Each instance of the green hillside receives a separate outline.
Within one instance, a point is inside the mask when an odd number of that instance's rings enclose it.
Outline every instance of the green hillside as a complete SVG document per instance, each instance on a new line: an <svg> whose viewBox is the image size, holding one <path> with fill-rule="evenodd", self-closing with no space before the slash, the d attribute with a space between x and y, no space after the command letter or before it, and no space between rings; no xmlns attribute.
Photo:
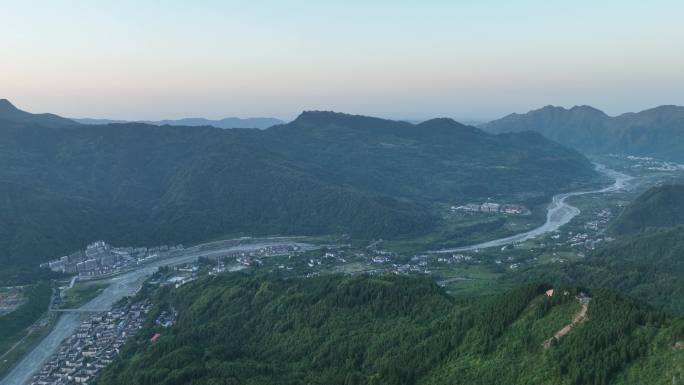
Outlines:
<svg viewBox="0 0 684 385"><path fill-rule="evenodd" d="M103 374L98 385L245 384L505 384L669 384L673 380L684 381L684 351L672 348L684 338L684 321L669 317L608 291L594 289L585 318L547 348L542 345L583 311L574 289L558 289L551 299L543 294L548 287L535 285L514 289L501 295L457 302L429 279L392 276L358 277L327 276L313 279L282 279L272 276L231 275L197 281L176 291L163 291L157 295L162 304L157 311L172 305L179 314L178 323L170 329L157 329L150 323ZM155 344L149 338L155 331L162 334Z"/></svg>
<svg viewBox="0 0 684 385"><path fill-rule="evenodd" d="M267 145L269 149L304 167L323 179L355 186L369 191L417 201L466 202L471 199L485 199L489 197L526 197L552 194L572 187L573 183L590 180L596 176L589 161L577 153L533 133L493 135L471 126L466 126L449 119L434 119L416 125L408 123L368 117L321 111L309 111L302 114L291 123L273 127L263 132L248 132L255 142Z"/></svg>
<svg viewBox="0 0 684 385"><path fill-rule="evenodd" d="M592 165L581 155L534 134L493 135L447 120L435 120L419 125L333 113L306 113L292 123L265 130L223 130L210 127L160 127L142 124L82 125L42 125L43 116L30 114L8 107L5 116L0 112L0 222L0 262L12 264L31 264L71 252L94 240L103 239L118 245L153 245L197 242L228 234L286 234L307 235L345 233L362 239L407 237L429 232L441 223L434 205L502 196L515 199L537 198L596 181ZM2 120L18 114L29 121Z"/></svg>
<svg viewBox="0 0 684 385"><path fill-rule="evenodd" d="M228 233L271 234L287 233L310 234L345 232L373 237L399 235L427 229L431 219L413 205L320 181L263 148L254 148L222 129L165 127L131 124L90 127L80 126L58 130L41 126L0 129L0 158L4 166L0 172L0 209L4 213L0 222L0 248L3 262L27 261L32 262L76 249L95 239L103 238L123 245L178 243L198 241Z"/></svg>
<svg viewBox="0 0 684 385"><path fill-rule="evenodd" d="M627 207L611 226L611 230L618 234L632 234L644 231L649 228L654 228L667 227L684 224L684 185L665 185L663 186L653 187L641 195Z"/></svg>
<svg viewBox="0 0 684 385"><path fill-rule="evenodd" d="M651 156L673 161L684 161L684 107L676 106L661 106L636 113L627 113L612 118L601 111L589 106L578 106L568 109L552 106L548 106L523 114L512 114L484 125L485 130L496 133L530 131L538 132L551 139L589 154L598 154L617 153L644 156Z"/></svg>
<svg viewBox="0 0 684 385"><path fill-rule="evenodd" d="M684 244L684 227L679 226L624 237L589 255L583 260L575 263L546 265L533 267L526 271L516 274L511 278L518 282L533 281L542 279L559 284L612 288L653 304L657 307L675 313L684 315Z"/></svg>

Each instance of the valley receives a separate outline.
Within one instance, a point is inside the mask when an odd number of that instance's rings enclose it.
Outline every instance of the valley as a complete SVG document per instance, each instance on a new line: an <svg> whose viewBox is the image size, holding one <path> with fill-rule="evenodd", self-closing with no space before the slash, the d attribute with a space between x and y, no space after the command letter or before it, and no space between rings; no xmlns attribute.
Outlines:
<svg viewBox="0 0 684 385"><path fill-rule="evenodd" d="M47 314L36 300L25 302L8 288L9 315L33 306L34 312L21 322L10 321L17 331L7 339L0 384L55 383L70 378L86 382L98 377L113 378L108 368L131 342L124 334L150 329L149 318L127 313L132 306L156 314L161 295L173 297L191 287L226 276L253 277L254 281L277 279L300 281L357 277L362 280L398 276L432 282L450 301L479 303L491 297L504 296L531 282L545 281L565 294L580 287L608 287L620 290L620 284L581 272L588 267L603 269L595 256L624 242L614 228L618 220L625 220L627 208L647 189L684 181L684 166L650 157L614 155L596 156L584 161L571 152L534 162L523 158L512 168L495 175L501 185L494 191L478 173L501 161L494 148L503 144L512 155L550 144L537 137L492 136L448 120L432 120L417 127L399 122L329 112L307 112L293 122L262 131L215 131L200 127L186 133L179 129L136 126L141 131L171 130L181 138L191 138L203 131L212 141L229 139L255 148L266 145L279 170L270 170L270 162L258 161L272 176L285 171L283 164L295 171L285 193L278 186L267 204L260 205L268 194L254 196L242 195L250 189L270 185L265 179L242 192L241 187L220 188L214 192L251 202L247 212L242 208L209 214L219 224L200 235L210 242L193 242L199 235L173 237L179 230L170 223L158 222L174 232L129 236L132 230L106 223L95 234L110 234L117 247L101 241L61 250L65 253L33 258L26 274L20 262L6 281L23 282L37 270L46 278L27 282L29 287L51 284L53 292ZM422 152L441 152L441 142L471 140L492 151L468 171L457 167L415 179L395 166L402 161L407 170L417 167L435 169L446 160ZM552 323L556 329L544 327L537 349L554 349L592 318L587 302L570 314L571 305ZM647 302L681 315L684 311L681 302L662 298L640 285L623 289ZM102 331L98 319L110 326L130 316L135 328L98 342ZM232 229L239 217L256 226L255 237L220 236L219 229ZM330 149L327 143L352 134L362 136L356 148ZM314 198L281 208L276 197L304 192ZM259 232L284 228L285 234L317 228L305 236L258 237ZM533 177L520 171L561 162L561 169ZM163 239L163 246L138 246L120 243L122 239ZM309 211L328 213L314 219L326 221L327 231L315 226ZM106 355L105 361L90 362L80 351ZM184 184L177 191L194 196L200 191ZM185 155L213 164L202 152L191 152ZM118 129L139 138L140 133L123 124ZM322 174L318 167L323 165L338 172L335 176ZM105 196L87 195L88 199L101 199L104 206L112 203ZM296 150L286 145L293 135L299 136ZM73 353L80 357L75 365L64 358ZM464 161L465 151L447 162ZM92 135L76 128L68 135ZM56 126L71 124L50 116ZM112 124L99 133L113 135ZM400 179L373 180L378 175ZM119 193L138 195L136 188ZM294 222L281 220L289 215L294 215ZM83 348L69 351L70 343ZM543 179L556 181L542 187ZM575 166L583 171L567 174ZM662 206L662 198L649 204ZM109 317L114 306L117 316ZM165 182L156 186L163 191Z"/></svg>
<svg viewBox="0 0 684 385"><path fill-rule="evenodd" d="M532 1L190 1L3 1L0 13L0 304L0 385L684 385L684 75L683 27L684 2L671 0L590 2Z"/></svg>

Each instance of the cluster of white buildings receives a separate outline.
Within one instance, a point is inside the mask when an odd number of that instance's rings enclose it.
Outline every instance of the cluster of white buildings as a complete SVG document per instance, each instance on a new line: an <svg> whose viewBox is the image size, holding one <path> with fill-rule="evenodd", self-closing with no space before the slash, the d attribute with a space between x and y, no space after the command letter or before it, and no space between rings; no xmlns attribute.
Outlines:
<svg viewBox="0 0 684 385"><path fill-rule="evenodd" d="M184 249L182 245L170 246L165 245L154 247L114 247L108 244L104 241L97 241L88 245L85 250L81 250L40 265L44 268L48 268L53 271L82 276L94 276L106 274L118 271L124 268L137 265L151 260L167 256L171 252Z"/></svg>
<svg viewBox="0 0 684 385"><path fill-rule="evenodd" d="M460 206L452 206L451 211L479 212L490 213L501 213L511 215L527 215L531 213L527 208L521 205L513 204L503 204L491 202L485 202L480 204L476 204L472 203Z"/></svg>
<svg viewBox="0 0 684 385"><path fill-rule="evenodd" d="M63 385L91 383L102 369L111 363L120 351L126 340L142 328L146 315L150 308L149 303L145 302L96 314L83 321L77 331L63 342L59 349L32 378L30 385Z"/></svg>

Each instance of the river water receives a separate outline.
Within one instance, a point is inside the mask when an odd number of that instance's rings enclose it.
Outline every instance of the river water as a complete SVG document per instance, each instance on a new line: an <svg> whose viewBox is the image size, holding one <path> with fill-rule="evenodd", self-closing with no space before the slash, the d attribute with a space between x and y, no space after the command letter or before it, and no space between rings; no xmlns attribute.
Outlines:
<svg viewBox="0 0 684 385"><path fill-rule="evenodd" d="M194 261L201 257L214 257L223 255L228 252L256 250L266 246L285 245L298 246L303 249L310 249L310 245L298 242L292 238L265 238L246 240L236 245L234 240L222 241L201 245L186 249L180 256L168 258L153 262L140 268L108 279L109 285L102 293L86 304L79 308L83 312L67 312L62 314L52 331L8 373L6 377L0 381L0 385L23 385L30 381L32 376L52 354L56 352L63 340L73 334L84 319L88 317L88 311L102 311L111 308L114 303L127 296L133 295L142 284L145 279L156 271L158 267L181 264Z"/></svg>
<svg viewBox="0 0 684 385"><path fill-rule="evenodd" d="M571 192L558 194L552 197L552 201L549 205L547 211L547 217L544 224L536 228L529 231L498 239L467 246L432 251L429 253L444 253L470 251L495 247L500 247L512 244L523 242L557 230L564 225L568 223L575 217L580 214L580 210L576 207L571 205L566 202L569 197L592 194L608 193L623 190L628 184L633 177L605 167L604 165L596 164L596 170L601 173L616 180L613 184L605 188L596 190Z"/></svg>

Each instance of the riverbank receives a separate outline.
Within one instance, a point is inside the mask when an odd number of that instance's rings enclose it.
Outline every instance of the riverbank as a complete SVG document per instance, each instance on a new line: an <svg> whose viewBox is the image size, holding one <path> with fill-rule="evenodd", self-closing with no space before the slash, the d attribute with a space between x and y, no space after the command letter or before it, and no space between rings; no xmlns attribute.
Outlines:
<svg viewBox="0 0 684 385"><path fill-rule="evenodd" d="M580 214L580 209L566 202L568 198L575 196L594 194L607 193L621 190L625 188L633 177L617 171L608 168L600 164L596 164L596 170L601 173L614 179L614 183L607 187L596 190L571 192L554 195L547 209L546 223L532 230L511 236L471 245L466 246L429 251L429 253L447 253L480 250L495 247L499 247L522 242L539 237L545 234L553 232L569 222L575 217Z"/></svg>

